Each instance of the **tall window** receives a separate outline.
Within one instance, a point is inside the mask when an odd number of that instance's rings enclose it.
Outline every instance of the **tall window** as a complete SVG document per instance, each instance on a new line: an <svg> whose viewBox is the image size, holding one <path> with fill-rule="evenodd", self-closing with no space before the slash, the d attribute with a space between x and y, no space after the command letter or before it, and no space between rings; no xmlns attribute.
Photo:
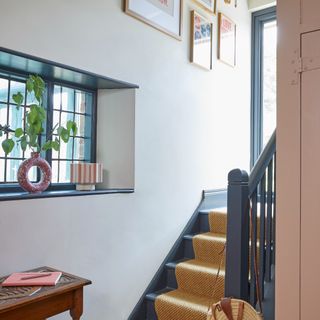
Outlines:
<svg viewBox="0 0 320 320"><path fill-rule="evenodd" d="M95 126L93 114L94 114L94 98L95 92L67 86L61 83L53 83L47 80L46 85L46 91L44 99L44 106L47 112L47 117L46 132L43 137L45 140L45 135L49 135L52 129L56 124L61 125L66 125L67 121L71 120L76 122L78 129L77 136L71 138L67 144L61 142L61 147L59 152L52 150L42 154L52 166L52 170L53 176L52 183L57 185L70 184L70 164L84 161L89 162L94 161L94 134ZM5 76L0 74L0 124L9 124L11 128L24 127L26 113L29 105L35 102L35 98L26 92L26 88L25 79L16 77L12 75ZM30 157L30 151L23 152L20 147L16 145L14 149L9 155L5 155L1 147L0 150L0 187L6 187L17 183L17 171L22 160ZM18 109L12 99L12 94L20 92L28 99L24 99L25 103ZM40 172L35 168L32 168L29 173L29 178L34 181L38 181ZM7 137L4 136L0 138L0 143Z"/></svg>
<svg viewBox="0 0 320 320"><path fill-rule="evenodd" d="M263 95L262 116L262 143L263 149L268 142L272 134L276 127L276 75L277 41L277 27L276 22L274 19L273 21L264 23L263 26L263 59L262 63L263 67L263 90L262 97Z"/></svg>
<svg viewBox="0 0 320 320"><path fill-rule="evenodd" d="M252 75L252 95L251 142L251 165L253 166L263 149L268 142L272 134L276 127L276 71L277 57L276 53L277 47L277 35L276 12L275 8L271 8L260 11L253 14L253 33L252 54L253 58Z"/></svg>

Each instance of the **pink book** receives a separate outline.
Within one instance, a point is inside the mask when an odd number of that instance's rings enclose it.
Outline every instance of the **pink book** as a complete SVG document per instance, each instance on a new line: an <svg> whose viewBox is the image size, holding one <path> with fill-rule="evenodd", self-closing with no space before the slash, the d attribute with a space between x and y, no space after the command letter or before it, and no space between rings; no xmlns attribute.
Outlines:
<svg viewBox="0 0 320 320"><path fill-rule="evenodd" d="M61 272L26 272L22 273L14 273L9 276L1 285L4 286L52 286L56 285L60 278L62 274Z"/></svg>

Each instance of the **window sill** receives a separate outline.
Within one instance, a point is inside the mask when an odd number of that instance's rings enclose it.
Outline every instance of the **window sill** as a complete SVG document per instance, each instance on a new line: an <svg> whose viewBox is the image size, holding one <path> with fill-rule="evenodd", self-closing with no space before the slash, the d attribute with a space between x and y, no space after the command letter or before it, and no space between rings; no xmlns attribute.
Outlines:
<svg viewBox="0 0 320 320"><path fill-rule="evenodd" d="M93 191L82 191L70 190L48 191L34 194L25 192L12 192L0 193L0 201L21 200L25 200L46 198L65 197L82 196L95 195L112 194L125 193L123 194L133 193L134 189L100 189Z"/></svg>

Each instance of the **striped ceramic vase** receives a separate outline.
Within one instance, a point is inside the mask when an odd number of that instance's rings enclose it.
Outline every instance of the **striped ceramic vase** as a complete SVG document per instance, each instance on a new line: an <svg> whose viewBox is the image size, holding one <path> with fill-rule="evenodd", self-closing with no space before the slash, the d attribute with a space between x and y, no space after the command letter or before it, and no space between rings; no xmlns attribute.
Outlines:
<svg viewBox="0 0 320 320"><path fill-rule="evenodd" d="M95 184L103 182L103 169L102 164L98 163L75 163L71 165L71 183L76 183L76 189L80 191L90 191L95 190Z"/></svg>

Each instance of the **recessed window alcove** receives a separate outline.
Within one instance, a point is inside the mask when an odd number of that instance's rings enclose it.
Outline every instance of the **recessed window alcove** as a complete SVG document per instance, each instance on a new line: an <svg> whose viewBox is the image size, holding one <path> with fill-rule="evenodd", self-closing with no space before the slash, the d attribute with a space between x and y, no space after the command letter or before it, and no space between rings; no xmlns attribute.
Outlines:
<svg viewBox="0 0 320 320"><path fill-rule="evenodd" d="M0 200L11 200L66 196L74 196L94 194L119 193L130 193L134 191L134 155L135 133L135 91L138 85L81 70L76 68L0 47L0 75L8 84L8 98L10 94L10 83L14 81L21 84L31 74L37 74L44 79L48 88L49 104L50 106L50 95L52 95L52 101L56 100L54 95L58 87L61 97L64 89L75 96L73 111L65 110L61 107L60 113L68 112L75 117L86 116L77 114L76 103L77 93L90 92L92 111L90 118L90 132L84 137L77 137L90 145L85 147L86 162L99 162L103 164L103 171L104 179L102 184L97 185L97 191L81 192L75 190L75 185L68 182L68 177L60 180L59 175L62 170L56 169L58 178L54 179L48 191L40 194L29 194L22 191L17 183L4 179L0 182ZM48 156L53 166L58 167L56 163L62 166L66 163L74 161L74 151L72 151L72 158L62 159L60 162L60 155L55 157L53 153ZM0 163L6 163L18 161L2 155ZM52 117L58 112L53 102L52 104ZM2 167L4 177L7 177L6 166ZM11 107L9 99L5 107L8 111ZM21 155L22 160L25 155ZM12 173L7 176L12 177Z"/></svg>

